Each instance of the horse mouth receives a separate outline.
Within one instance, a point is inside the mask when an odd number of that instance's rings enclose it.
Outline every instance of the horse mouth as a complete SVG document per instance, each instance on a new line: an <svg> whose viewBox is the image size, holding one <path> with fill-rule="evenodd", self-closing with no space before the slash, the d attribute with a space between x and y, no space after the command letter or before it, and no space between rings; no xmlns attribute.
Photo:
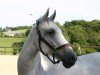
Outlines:
<svg viewBox="0 0 100 75"><path fill-rule="evenodd" d="M74 64L73 65L63 62L62 63L65 68L71 68Z"/></svg>
<svg viewBox="0 0 100 75"><path fill-rule="evenodd" d="M72 56L68 57L65 56L64 58L63 56L62 63L65 68L70 68L75 65L76 61L77 61L77 57L76 56Z"/></svg>
<svg viewBox="0 0 100 75"><path fill-rule="evenodd" d="M57 55L60 60L61 60L64 67L66 68L70 68L76 63L77 59L77 55L76 54L72 49L68 48L64 48L64 49L59 51Z"/></svg>

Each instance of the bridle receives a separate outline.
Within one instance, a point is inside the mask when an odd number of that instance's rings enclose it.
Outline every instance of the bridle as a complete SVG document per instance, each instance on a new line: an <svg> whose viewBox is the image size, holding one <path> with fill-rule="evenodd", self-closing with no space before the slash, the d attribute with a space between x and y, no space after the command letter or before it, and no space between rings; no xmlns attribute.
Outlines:
<svg viewBox="0 0 100 75"><path fill-rule="evenodd" d="M56 48L55 48L44 39L41 35L41 33L39 29L39 21L37 19L36 24L36 30L39 37L38 39L39 49L43 55L45 55L53 64L57 64L61 61L57 59L58 60L55 60L55 56L57 52L58 51L66 47L69 47L71 45L69 44L65 44L60 46ZM41 47L41 42L43 42L52 50L53 54L53 59L51 59L49 55L46 53L44 53Z"/></svg>

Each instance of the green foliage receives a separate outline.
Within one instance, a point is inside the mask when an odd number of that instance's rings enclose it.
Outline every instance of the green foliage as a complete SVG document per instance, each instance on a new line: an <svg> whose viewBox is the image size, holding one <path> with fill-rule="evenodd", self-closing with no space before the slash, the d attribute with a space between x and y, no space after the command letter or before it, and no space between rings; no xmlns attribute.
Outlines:
<svg viewBox="0 0 100 75"><path fill-rule="evenodd" d="M15 42L12 44L13 50L13 55L15 55L21 51L19 50L21 50L24 43L24 41L20 41L22 42Z"/></svg>
<svg viewBox="0 0 100 75"><path fill-rule="evenodd" d="M31 28L31 26L18 26L16 27L10 27L13 31L17 30L21 30Z"/></svg>
<svg viewBox="0 0 100 75"><path fill-rule="evenodd" d="M86 36L87 38L86 34L87 35L83 28L81 26L77 25L76 26L72 26L68 28L68 34L70 38L70 42L73 44L74 43L78 43L82 45L86 45L87 44L86 41L87 40Z"/></svg>
<svg viewBox="0 0 100 75"><path fill-rule="evenodd" d="M25 31L25 36L29 36L28 35L30 31L30 29L27 29L26 33Z"/></svg>
<svg viewBox="0 0 100 75"><path fill-rule="evenodd" d="M4 36L3 32L0 32L0 37Z"/></svg>
<svg viewBox="0 0 100 75"><path fill-rule="evenodd" d="M98 48L92 48L88 46L99 46L100 48L100 20L84 21L86 20L72 20L71 22L67 21L65 22L63 26L61 26L61 28L65 37L67 38L65 39L69 39L70 43L75 46L74 49L78 55L80 55L94 52L99 51L100 51L100 49ZM79 45L81 47L81 46L85 46L81 48L83 50L81 51L78 50L78 49ZM87 46L89 47L86 47Z"/></svg>

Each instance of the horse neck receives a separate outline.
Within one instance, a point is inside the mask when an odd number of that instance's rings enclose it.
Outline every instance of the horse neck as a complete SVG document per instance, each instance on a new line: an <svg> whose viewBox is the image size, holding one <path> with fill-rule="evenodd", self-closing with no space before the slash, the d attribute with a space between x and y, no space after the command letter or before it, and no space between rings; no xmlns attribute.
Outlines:
<svg viewBox="0 0 100 75"><path fill-rule="evenodd" d="M30 32L27 39L26 40L20 53L18 60L18 75L34 75L33 70L33 64L34 62L33 61L36 56L38 52L38 42L37 38L38 38L35 27L33 27Z"/></svg>
<svg viewBox="0 0 100 75"><path fill-rule="evenodd" d="M45 71L49 70L54 67L54 64L52 63L51 62L48 58L41 53L40 52L41 64L41 65L44 71Z"/></svg>

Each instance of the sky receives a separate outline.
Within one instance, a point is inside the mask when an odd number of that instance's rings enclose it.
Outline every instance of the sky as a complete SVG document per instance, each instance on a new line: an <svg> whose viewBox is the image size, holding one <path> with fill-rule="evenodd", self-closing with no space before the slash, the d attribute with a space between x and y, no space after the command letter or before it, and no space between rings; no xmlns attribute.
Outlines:
<svg viewBox="0 0 100 75"><path fill-rule="evenodd" d="M80 19L87 20L92 20L96 19L100 20L100 0L0 0L0 27L4 27L3 28L7 26L12 27L27 25L31 25L34 24L37 19L42 16L46 12L47 8L50 8L50 12L49 17L54 11L55 9L57 13L56 16L55 21L57 21L62 24L66 21L77 20L82 20Z"/></svg>

